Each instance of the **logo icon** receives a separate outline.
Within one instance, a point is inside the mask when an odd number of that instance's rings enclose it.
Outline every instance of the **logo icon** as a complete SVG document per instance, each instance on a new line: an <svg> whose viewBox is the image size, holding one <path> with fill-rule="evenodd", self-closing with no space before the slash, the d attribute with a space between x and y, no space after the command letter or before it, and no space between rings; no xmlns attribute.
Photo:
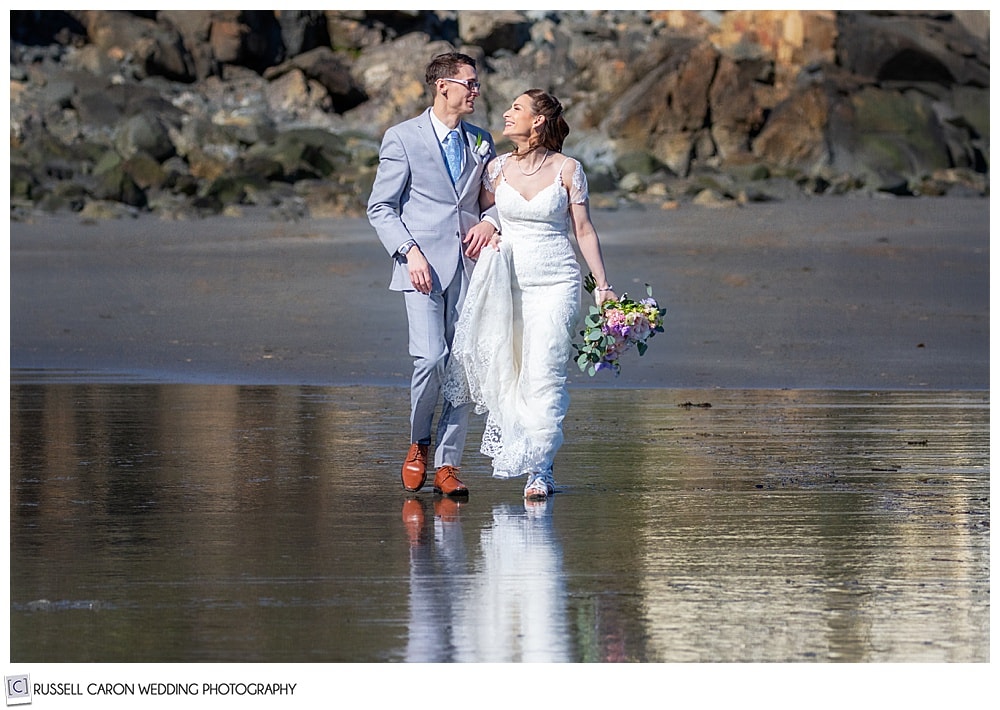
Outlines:
<svg viewBox="0 0 1000 710"><path fill-rule="evenodd" d="M20 675L5 676L6 696L6 702L8 706L31 704L31 688L28 674Z"/></svg>

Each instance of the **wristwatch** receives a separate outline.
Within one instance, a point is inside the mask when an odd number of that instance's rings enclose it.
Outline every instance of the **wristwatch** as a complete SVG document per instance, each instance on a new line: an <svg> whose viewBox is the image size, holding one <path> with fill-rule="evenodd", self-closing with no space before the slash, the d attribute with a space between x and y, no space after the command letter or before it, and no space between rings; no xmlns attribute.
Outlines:
<svg viewBox="0 0 1000 710"><path fill-rule="evenodd" d="M412 247L416 246L416 242L412 240L409 240L399 247L397 251L401 255L405 256Z"/></svg>

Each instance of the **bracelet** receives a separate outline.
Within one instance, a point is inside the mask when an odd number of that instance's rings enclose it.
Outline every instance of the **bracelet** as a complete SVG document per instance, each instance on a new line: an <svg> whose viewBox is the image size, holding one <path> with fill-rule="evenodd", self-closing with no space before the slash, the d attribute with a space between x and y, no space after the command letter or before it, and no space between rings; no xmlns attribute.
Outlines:
<svg viewBox="0 0 1000 710"><path fill-rule="evenodd" d="M614 287L613 286L609 284L608 286L603 288L599 287L596 288L597 291L613 291Z"/></svg>

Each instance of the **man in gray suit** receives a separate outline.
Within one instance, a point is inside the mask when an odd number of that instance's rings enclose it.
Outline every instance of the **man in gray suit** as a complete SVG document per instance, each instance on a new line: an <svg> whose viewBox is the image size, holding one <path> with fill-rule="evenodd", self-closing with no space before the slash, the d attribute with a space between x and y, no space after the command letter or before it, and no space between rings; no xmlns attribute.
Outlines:
<svg viewBox="0 0 1000 710"><path fill-rule="evenodd" d="M457 52L436 56L426 68L426 81L433 93L433 104L423 114L387 129L379 153L380 162L368 204L368 218L393 262L390 289L403 292L409 326L409 353L414 359L411 387L410 446L400 470L404 489L417 492L424 485L434 417L455 328L475 259L499 227L494 208L483 215L479 202L481 180L486 164L496 154L490 133L461 119L473 112L479 86L475 59ZM468 496L468 489L458 477L468 424L469 405L455 408L445 398L436 431L434 492L450 496Z"/></svg>

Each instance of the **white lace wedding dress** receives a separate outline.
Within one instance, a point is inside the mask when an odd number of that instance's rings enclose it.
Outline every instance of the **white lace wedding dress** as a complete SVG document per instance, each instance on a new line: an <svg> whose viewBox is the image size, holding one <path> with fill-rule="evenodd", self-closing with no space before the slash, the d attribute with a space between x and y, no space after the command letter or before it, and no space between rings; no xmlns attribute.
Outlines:
<svg viewBox="0 0 1000 710"><path fill-rule="evenodd" d="M502 479L526 474L551 472L553 460L563 440L562 424L570 401L565 381L580 306L581 272L570 237L569 204L585 202L588 193L585 175L578 161L571 186L564 186L561 167L553 183L528 200L507 183L503 169L508 154L500 157L483 181L495 195L501 226L500 249L484 248L475 267L456 332L443 387L444 394L454 405L472 402L478 414L487 413L481 451L493 459L493 475Z"/></svg>

